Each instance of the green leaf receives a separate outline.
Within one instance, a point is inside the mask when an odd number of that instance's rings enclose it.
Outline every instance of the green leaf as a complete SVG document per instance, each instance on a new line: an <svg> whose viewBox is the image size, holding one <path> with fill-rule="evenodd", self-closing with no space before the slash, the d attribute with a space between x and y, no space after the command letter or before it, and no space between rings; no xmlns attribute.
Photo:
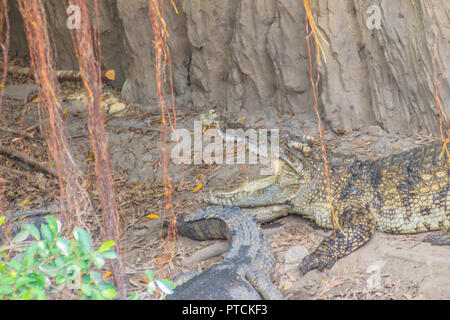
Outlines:
<svg viewBox="0 0 450 320"><path fill-rule="evenodd" d="M22 266L29 267L33 264L34 260L34 256L37 250L38 250L38 246L37 243L32 243L34 244L29 245L25 251L24 253Z"/></svg>
<svg viewBox="0 0 450 320"><path fill-rule="evenodd" d="M94 265L98 268L102 268L105 263L105 259L99 255L95 256L93 258Z"/></svg>
<svg viewBox="0 0 450 320"><path fill-rule="evenodd" d="M88 284L83 284L82 283L81 288L82 293L88 297L92 295L92 290L90 285Z"/></svg>
<svg viewBox="0 0 450 320"><path fill-rule="evenodd" d="M103 243L98 250L99 254L100 253L104 252L108 250L112 247L116 245L117 244L113 241L107 241Z"/></svg>
<svg viewBox="0 0 450 320"><path fill-rule="evenodd" d="M37 300L47 300L47 297L44 290L39 290L37 294Z"/></svg>
<svg viewBox="0 0 450 320"><path fill-rule="evenodd" d="M116 252L112 250L107 250L109 251L106 251L102 253L101 252L101 257L103 257L105 259L113 259L117 258L117 254Z"/></svg>
<svg viewBox="0 0 450 320"><path fill-rule="evenodd" d="M50 282L49 281L46 277L41 274L37 273L32 273L28 275L33 278L35 282L36 285L32 287L35 289L44 290L45 290L46 285Z"/></svg>
<svg viewBox="0 0 450 320"><path fill-rule="evenodd" d="M59 221L57 221L55 217L51 215L49 215L45 217L45 218L48 224L49 228L55 236L60 231L61 227L61 225Z"/></svg>
<svg viewBox="0 0 450 320"><path fill-rule="evenodd" d="M75 265L69 265L67 269L67 278L75 285L79 285L80 277L80 270L79 266Z"/></svg>
<svg viewBox="0 0 450 320"><path fill-rule="evenodd" d="M111 289L102 290L101 293L106 299L112 299L117 295L117 291L116 290L111 288Z"/></svg>
<svg viewBox="0 0 450 320"><path fill-rule="evenodd" d="M138 300L139 296L139 294L137 293L133 293L129 298L129 300Z"/></svg>
<svg viewBox="0 0 450 320"><path fill-rule="evenodd" d="M12 283L15 282L17 277L15 276L8 276L2 275L0 278L0 284L3 285L7 285Z"/></svg>
<svg viewBox="0 0 450 320"><path fill-rule="evenodd" d="M173 293L173 290L175 287L174 283L166 279L156 280L156 285L165 293L170 295L171 294Z"/></svg>
<svg viewBox="0 0 450 320"><path fill-rule="evenodd" d="M69 240L65 239L61 239L56 242L56 247L58 247L65 256L69 256L70 252L70 244Z"/></svg>
<svg viewBox="0 0 450 320"><path fill-rule="evenodd" d="M28 300L32 299L33 296L32 291L33 293L33 288L30 289L26 291L24 296L23 296L22 300Z"/></svg>
<svg viewBox="0 0 450 320"><path fill-rule="evenodd" d="M55 265L59 268L61 268L65 263L64 259L60 258L62 257L57 257L55 260Z"/></svg>
<svg viewBox="0 0 450 320"><path fill-rule="evenodd" d="M51 277L56 277L58 274L58 268L54 266L46 265L42 264L38 266L38 269L43 273Z"/></svg>
<svg viewBox="0 0 450 320"><path fill-rule="evenodd" d="M67 279L66 277L62 275L58 275L55 279L56 284L62 284L66 283Z"/></svg>
<svg viewBox="0 0 450 320"><path fill-rule="evenodd" d="M45 224L41 224L41 233L43 238L47 243L50 248L51 243L52 244L54 239L54 235L51 230L49 226L50 225Z"/></svg>
<svg viewBox="0 0 450 320"><path fill-rule="evenodd" d="M91 249L91 239L89 234L86 230L78 228L74 228L73 234L75 239L79 241L81 248L81 250L86 254L87 252L88 254Z"/></svg>
<svg viewBox="0 0 450 320"><path fill-rule="evenodd" d="M154 281L152 281L148 283L147 287L147 291L152 295L154 294L156 289L156 285Z"/></svg>
<svg viewBox="0 0 450 320"><path fill-rule="evenodd" d="M5 216L1 216L0 219L0 226L3 224L6 218Z"/></svg>
<svg viewBox="0 0 450 320"><path fill-rule="evenodd" d="M9 262L8 267L18 272L21 269L22 265L21 261L19 260L23 258L23 254L18 254L20 255L17 255Z"/></svg>
<svg viewBox="0 0 450 320"><path fill-rule="evenodd" d="M79 262L77 263L79 267L80 267L83 272L87 272L90 266L90 260L79 260L81 261L77 261ZM90 259L92 259L91 257Z"/></svg>
<svg viewBox="0 0 450 320"><path fill-rule="evenodd" d="M48 250L46 245L44 241L39 241L38 243L37 241L38 251L38 252L41 258L46 258L49 254L49 250Z"/></svg>
<svg viewBox="0 0 450 320"><path fill-rule="evenodd" d="M20 232L19 232L13 240L13 243L19 243L23 241L28 238L29 234L30 235L29 231L25 230Z"/></svg>
<svg viewBox="0 0 450 320"><path fill-rule="evenodd" d="M17 289L26 284L34 281L34 279L30 277L24 276L19 278L18 278L15 283L15 285L16 289Z"/></svg>
<svg viewBox="0 0 450 320"><path fill-rule="evenodd" d="M154 272L153 274L152 270L148 269L149 270L145 270L145 274L147 278L151 281L155 280L154 279Z"/></svg>
<svg viewBox="0 0 450 320"><path fill-rule="evenodd" d="M42 288L36 287L32 287L34 288L31 288L32 295L36 297L37 300L46 300L47 298L45 294L45 290Z"/></svg>
<svg viewBox="0 0 450 320"><path fill-rule="evenodd" d="M104 291L102 290L112 289L116 290L115 286L112 284L108 282L104 282L102 283L98 286L98 287L99 290Z"/></svg>
<svg viewBox="0 0 450 320"><path fill-rule="evenodd" d="M26 224L23 226L24 230L28 231L35 239L39 241L40 239L40 234L38 229L35 225L31 224Z"/></svg>
<svg viewBox="0 0 450 320"><path fill-rule="evenodd" d="M11 294L14 290L12 286L8 285L4 285L0 286L0 295L7 295Z"/></svg>
<svg viewBox="0 0 450 320"><path fill-rule="evenodd" d="M100 273L98 271L92 270L90 273L90 279L97 285L101 283L102 282L102 278Z"/></svg>

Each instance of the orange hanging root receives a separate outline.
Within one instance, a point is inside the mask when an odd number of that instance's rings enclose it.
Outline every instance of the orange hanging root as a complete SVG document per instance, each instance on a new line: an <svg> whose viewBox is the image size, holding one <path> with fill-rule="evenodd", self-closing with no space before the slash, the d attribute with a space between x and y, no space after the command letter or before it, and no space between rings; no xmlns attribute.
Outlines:
<svg viewBox="0 0 450 320"><path fill-rule="evenodd" d="M342 229L335 215L333 206L331 200L331 183L328 171L326 152L326 150L323 139L323 133L322 124L320 116L318 109L318 92L319 70L317 73L317 77L315 82L312 74L312 63L310 45L310 38L313 33L317 50L317 57L318 65L321 66L320 54L321 52L324 59L325 64L326 62L325 55L321 44L320 43L318 35L328 46L328 44L323 37L317 27L313 18L310 0L303 0L303 2L306 12L305 26L307 35L307 39L308 53L310 68L310 78L313 89L314 99L314 110L316 114L318 120L319 126L319 133L322 152L324 165L324 169L326 174L327 184L327 198L330 208L330 215L334 223L342 233L346 236L345 232ZM309 30L309 25L311 28L311 33Z"/></svg>

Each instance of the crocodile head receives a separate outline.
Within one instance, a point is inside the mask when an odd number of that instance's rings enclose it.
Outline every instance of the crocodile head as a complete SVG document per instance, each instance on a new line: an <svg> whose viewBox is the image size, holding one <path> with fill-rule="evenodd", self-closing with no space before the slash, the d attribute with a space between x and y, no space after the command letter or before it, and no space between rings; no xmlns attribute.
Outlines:
<svg viewBox="0 0 450 320"><path fill-rule="evenodd" d="M296 140L286 150L285 157L289 158L289 162L280 158L272 160L275 169L273 175L260 178L246 180L238 187L228 191L216 191L205 195L203 200L210 204L229 206L237 206L245 208L268 207L272 206L274 210L279 210L280 206L286 207L306 216L310 215L308 210L303 211L302 207L307 207L307 199L311 196L314 186L314 167L312 163L307 157L311 157L311 146Z"/></svg>
<svg viewBox="0 0 450 320"><path fill-rule="evenodd" d="M216 191L204 196L204 200L208 203L218 205L247 207L290 206L294 207L298 210L301 199L311 195L311 190L315 167L314 160L317 156L316 152L313 152L313 141L311 137L307 136L296 136L284 135L280 137L280 152L279 157L271 158L274 173L270 176L266 176L262 178L252 179L244 181L240 186L229 191ZM200 115L200 119L204 127L209 128L215 128L223 139L236 139L233 137L229 137L224 133L228 129L249 129L238 123L235 123L220 115L214 110L210 110ZM242 139L248 150L255 150L248 140ZM295 201L295 206L290 205Z"/></svg>

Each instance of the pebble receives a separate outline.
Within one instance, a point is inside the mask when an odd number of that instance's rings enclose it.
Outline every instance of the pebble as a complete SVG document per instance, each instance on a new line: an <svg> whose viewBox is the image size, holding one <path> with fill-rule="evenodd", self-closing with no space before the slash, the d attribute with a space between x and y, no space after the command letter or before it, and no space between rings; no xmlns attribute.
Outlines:
<svg viewBox="0 0 450 320"><path fill-rule="evenodd" d="M369 126L367 129L369 135L378 136L380 137L385 135L385 133L383 129L380 126L376 125L371 125L373 126Z"/></svg>
<svg viewBox="0 0 450 320"><path fill-rule="evenodd" d="M308 250L303 246L301 246L297 245L290 248L286 251L285 256L285 261L284 268L285 272L287 272L296 269L306 255L308 255Z"/></svg>
<svg viewBox="0 0 450 320"><path fill-rule="evenodd" d="M387 261L383 260L378 260L369 265L366 271L370 275L367 280L367 284L366 285L368 290L379 290L382 288L381 277L381 272Z"/></svg>

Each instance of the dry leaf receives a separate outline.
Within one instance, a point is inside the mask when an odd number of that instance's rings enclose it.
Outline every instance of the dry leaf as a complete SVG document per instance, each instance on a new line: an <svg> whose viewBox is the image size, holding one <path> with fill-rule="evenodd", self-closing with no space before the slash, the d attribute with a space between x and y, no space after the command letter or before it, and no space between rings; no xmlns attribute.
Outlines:
<svg viewBox="0 0 450 320"><path fill-rule="evenodd" d="M261 117L257 118L254 122L254 124L256 124L262 120L263 120L263 117Z"/></svg>
<svg viewBox="0 0 450 320"><path fill-rule="evenodd" d="M193 192L197 192L203 187L203 183L201 182L191 191Z"/></svg>

